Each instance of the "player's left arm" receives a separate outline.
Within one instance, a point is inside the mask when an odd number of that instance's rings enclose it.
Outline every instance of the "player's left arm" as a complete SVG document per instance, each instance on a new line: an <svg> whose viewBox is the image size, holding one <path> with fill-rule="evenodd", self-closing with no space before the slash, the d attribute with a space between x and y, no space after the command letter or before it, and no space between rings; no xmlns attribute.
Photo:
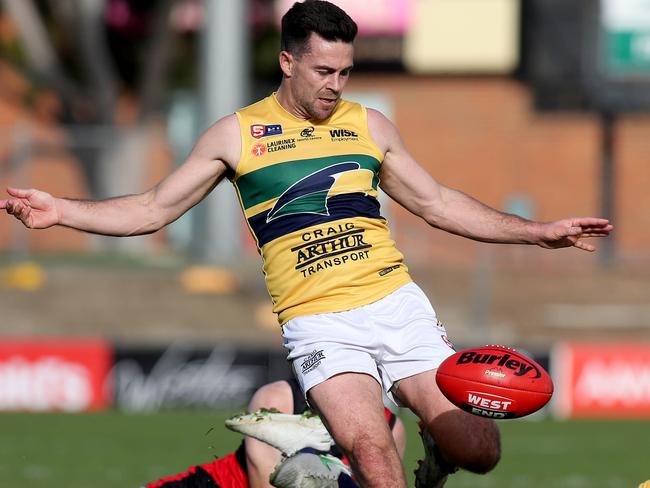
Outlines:
<svg viewBox="0 0 650 488"><path fill-rule="evenodd" d="M463 192L445 186L438 182L409 154L395 126L378 111L368 109L368 124L371 135L385 155L381 168L381 189L412 213L424 219L429 225L457 235L484 242L532 244L551 249L571 246L587 251L594 251L595 247L584 238L608 236L613 227L607 219L588 217L575 217L549 222L537 222L499 211L484 204Z"/></svg>

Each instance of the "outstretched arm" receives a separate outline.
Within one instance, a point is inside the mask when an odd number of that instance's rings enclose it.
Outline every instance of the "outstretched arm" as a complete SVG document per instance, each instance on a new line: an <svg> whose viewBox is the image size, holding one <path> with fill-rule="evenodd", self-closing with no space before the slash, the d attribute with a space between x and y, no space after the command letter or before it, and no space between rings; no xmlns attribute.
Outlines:
<svg viewBox="0 0 650 488"><path fill-rule="evenodd" d="M419 165L407 151L395 127L381 113L368 109L369 128L373 138L384 152L385 156L381 171L381 188L396 201L414 214L424 219L429 225L463 237L485 242L532 244L551 249L571 246L588 251L594 251L595 247L584 239L591 237L603 237L608 235L613 227L606 219L587 217L575 217L549 222L535 222L493 209L464 193L441 185Z"/></svg>
<svg viewBox="0 0 650 488"><path fill-rule="evenodd" d="M7 188L10 198L0 201L0 208L17 218L28 228L41 229L59 225L91 233L116 236L127 236L149 234L172 222L203 199L238 161L240 148L239 128L236 116L232 115L220 120L203 134L184 163L154 187L140 194L122 196L99 201L89 201L58 198L40 190Z"/></svg>

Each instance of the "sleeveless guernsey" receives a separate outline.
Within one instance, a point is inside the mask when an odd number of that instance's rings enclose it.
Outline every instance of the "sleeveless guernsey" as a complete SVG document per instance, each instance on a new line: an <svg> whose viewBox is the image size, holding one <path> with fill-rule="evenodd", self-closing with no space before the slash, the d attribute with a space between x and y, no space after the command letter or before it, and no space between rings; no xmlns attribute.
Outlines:
<svg viewBox="0 0 650 488"><path fill-rule="evenodd" d="M366 109L357 103L341 100L329 118L318 122L301 120L283 109L274 94L237 112L241 132L242 152L233 181L246 219L262 257L266 285L281 324L297 316L349 310L378 300L412 280L400 254L390 236L386 221L380 214L377 193L380 165L384 157L369 136Z"/></svg>

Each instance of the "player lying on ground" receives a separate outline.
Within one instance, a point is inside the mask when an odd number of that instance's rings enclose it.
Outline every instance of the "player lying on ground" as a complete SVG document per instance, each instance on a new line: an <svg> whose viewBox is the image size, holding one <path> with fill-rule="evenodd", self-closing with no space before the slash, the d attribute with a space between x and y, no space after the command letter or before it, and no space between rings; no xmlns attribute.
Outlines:
<svg viewBox="0 0 650 488"><path fill-rule="evenodd" d="M306 486L317 488L344 486L355 487L344 466L337 465L336 459L343 458L343 462L348 463L336 447L319 418L302 415L309 410L296 380L273 382L263 386L253 395L247 410L255 412L272 410L298 416L257 413L231 418L227 423L230 429L246 434L245 438L236 451L212 462L195 466L184 472L148 484L145 488L266 488L272 486L283 488L296 488ZM386 418L402 458L405 448L406 438L403 424L390 410L385 409ZM324 457L323 453L334 458Z"/></svg>

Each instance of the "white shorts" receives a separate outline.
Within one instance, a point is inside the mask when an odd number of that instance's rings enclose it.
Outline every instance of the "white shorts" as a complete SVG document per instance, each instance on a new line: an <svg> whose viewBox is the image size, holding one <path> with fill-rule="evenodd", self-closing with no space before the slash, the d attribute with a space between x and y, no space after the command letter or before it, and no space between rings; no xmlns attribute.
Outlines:
<svg viewBox="0 0 650 488"><path fill-rule="evenodd" d="M416 284L411 282L378 301L349 311L301 316L287 321L283 326L284 345L289 351L288 358L291 362L296 377L305 395L313 387L333 376L346 372L365 373L375 378L394 402L391 389L397 381L438 367L443 360L455 352L446 336L446 330L438 320L435 312L427 297Z"/></svg>

